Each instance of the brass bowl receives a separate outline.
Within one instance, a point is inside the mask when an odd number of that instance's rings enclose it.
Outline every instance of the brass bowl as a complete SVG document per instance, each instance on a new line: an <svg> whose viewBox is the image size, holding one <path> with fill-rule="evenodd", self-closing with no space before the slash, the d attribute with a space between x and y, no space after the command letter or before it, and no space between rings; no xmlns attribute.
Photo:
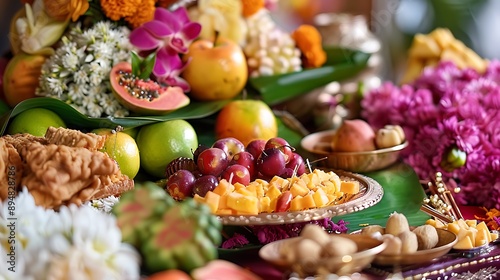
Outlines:
<svg viewBox="0 0 500 280"><path fill-rule="evenodd" d="M328 130L310 134L301 140L301 147L313 156L314 160L326 158L327 159L318 161L319 165L334 169L337 169L360 173L374 171L386 168L396 162L399 158L400 152L409 145L407 141L397 146L371 151L361 152L335 152L331 150L331 143L335 134L335 130Z"/></svg>
<svg viewBox="0 0 500 280"><path fill-rule="evenodd" d="M340 234L340 236L351 239L357 244L358 250L356 253L346 256L331 257L324 259L319 262L326 261L330 269L328 273L339 275L349 275L362 270L370 265L376 256L386 248L387 244L382 241L372 237L359 235ZM259 251L259 256L266 261L281 271L290 273L294 272L300 275L305 276L311 273L304 273L304 271L294 263L288 263L287 260L280 256L280 246L292 246L295 239L302 237L295 237L293 238L280 240L264 245ZM316 276L318 276L321 272L319 270Z"/></svg>
<svg viewBox="0 0 500 280"><path fill-rule="evenodd" d="M438 234L438 244L433 248L425 250L420 250L416 252L412 253L396 255L390 255L378 254L372 263L379 265L384 266L398 266L407 265L429 263L434 259L446 255L458 241L457 236L452 232L442 229L436 229Z"/></svg>

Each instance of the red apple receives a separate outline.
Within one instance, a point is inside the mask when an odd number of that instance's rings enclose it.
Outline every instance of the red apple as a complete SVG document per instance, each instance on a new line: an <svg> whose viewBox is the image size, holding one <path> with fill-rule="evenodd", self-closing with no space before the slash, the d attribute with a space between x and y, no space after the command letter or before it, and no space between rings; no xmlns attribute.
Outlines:
<svg viewBox="0 0 500 280"><path fill-rule="evenodd" d="M238 44L228 39L220 37L216 38L215 42L207 39L200 39L192 43L183 58L184 62L189 62L182 73L182 77L191 85L190 96L200 101L207 101L231 99L240 93L246 84L248 77L247 61L242 49Z"/></svg>
<svg viewBox="0 0 500 280"><path fill-rule="evenodd" d="M222 149L227 155L229 160L231 160L235 154L237 154L245 150L245 147L243 143L237 139L233 137L227 137L220 139L216 140L212 146L212 147Z"/></svg>

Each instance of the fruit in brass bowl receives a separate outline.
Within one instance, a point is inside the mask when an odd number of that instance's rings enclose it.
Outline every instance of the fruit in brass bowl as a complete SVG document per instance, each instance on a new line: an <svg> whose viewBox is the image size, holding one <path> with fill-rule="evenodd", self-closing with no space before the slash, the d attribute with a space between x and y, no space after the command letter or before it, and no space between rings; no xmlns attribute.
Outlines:
<svg viewBox="0 0 500 280"><path fill-rule="evenodd" d="M181 76L188 82L191 88L190 92L190 96L200 101L208 101L230 99L239 94L246 84L248 77L248 72L246 58L240 46L228 39L221 37L216 37L215 42L207 39L199 39L191 44L187 53L182 59L188 63Z"/></svg>
<svg viewBox="0 0 500 280"><path fill-rule="evenodd" d="M369 124L363 120L359 119L355 119L351 120L344 120L344 121L335 134L332 140L331 145L333 151L338 152L355 152L372 151L376 149L375 142L375 132Z"/></svg>
<svg viewBox="0 0 500 280"><path fill-rule="evenodd" d="M216 138L219 139L229 137L233 137L241 141L245 146L253 140L258 139L263 139L267 141L269 139L277 136L278 132L277 122L274 114L269 106L261 100L248 100L237 100L231 101L222 108L217 117L215 127Z"/></svg>

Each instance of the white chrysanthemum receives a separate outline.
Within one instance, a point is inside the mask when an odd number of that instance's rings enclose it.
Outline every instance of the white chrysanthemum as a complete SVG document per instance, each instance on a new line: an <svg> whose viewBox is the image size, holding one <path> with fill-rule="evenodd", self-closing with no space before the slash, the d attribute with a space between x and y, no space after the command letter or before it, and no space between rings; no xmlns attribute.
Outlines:
<svg viewBox="0 0 500 280"><path fill-rule="evenodd" d="M90 29L84 30L78 25L72 27L67 35L60 40L62 44L50 58L43 64L41 73L40 84L36 92L37 95L58 98L71 105L83 114L93 117L111 116L120 117L129 115L129 111L118 102L114 102L110 108L98 108L103 100L114 99L109 79L109 75L113 66L119 62L130 60L130 52L134 49L128 39L130 30L125 27L117 27L110 22L103 21L93 25ZM87 98L83 98L82 93L83 89L87 90ZM104 89L102 84L107 85Z"/></svg>
<svg viewBox="0 0 500 280"><path fill-rule="evenodd" d="M14 200L16 213L15 252L15 272L11 272L13 266L9 264L9 233L5 234L9 220L13 215L7 203L0 204L0 242L3 246L0 246L0 279L69 279L121 279L139 279L139 267L140 259L138 254L132 246L121 242L121 233L118 227L114 216L98 211L86 205L80 207L73 205L68 207L64 206L57 212L36 206L33 198L28 191L24 190Z"/></svg>
<svg viewBox="0 0 500 280"><path fill-rule="evenodd" d="M119 202L119 198L114 196L110 196L100 199L92 200L87 202L86 204L106 213L109 213L112 209L115 204Z"/></svg>

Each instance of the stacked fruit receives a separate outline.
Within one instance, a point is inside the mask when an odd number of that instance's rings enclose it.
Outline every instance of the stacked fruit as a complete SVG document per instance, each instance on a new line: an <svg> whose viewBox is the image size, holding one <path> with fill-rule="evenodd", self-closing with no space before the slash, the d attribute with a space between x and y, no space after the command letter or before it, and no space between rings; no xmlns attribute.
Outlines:
<svg viewBox="0 0 500 280"><path fill-rule="evenodd" d="M271 138L267 140L259 139L251 141L246 146L236 138L228 137L215 141L211 147L199 145L193 154L193 159L187 158L179 158L173 161L167 166L166 175L167 180L165 188L173 198L180 200L197 195L204 197L208 191L213 191L222 179L233 184L238 183L245 186L255 179L261 179L268 180L275 176L288 178L294 175L299 176L306 172L305 161L286 140L280 137Z"/></svg>

